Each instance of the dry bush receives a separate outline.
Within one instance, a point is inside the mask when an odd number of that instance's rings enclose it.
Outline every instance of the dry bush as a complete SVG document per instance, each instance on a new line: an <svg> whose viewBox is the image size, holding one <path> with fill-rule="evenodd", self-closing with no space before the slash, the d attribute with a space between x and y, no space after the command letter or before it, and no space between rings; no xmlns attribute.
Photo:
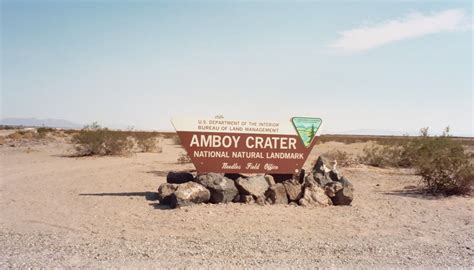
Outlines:
<svg viewBox="0 0 474 270"><path fill-rule="evenodd" d="M24 141L38 139L44 139L46 138L48 134L55 132L55 130L51 128L42 127L40 128L35 129L37 130L32 129L26 130L18 130L13 133L8 135L7 138L12 140L15 141Z"/></svg>
<svg viewBox="0 0 474 270"><path fill-rule="evenodd" d="M15 141L24 140L30 140L36 138L38 135L35 131L31 130L18 130L13 133L8 135L7 138Z"/></svg>
<svg viewBox="0 0 474 270"><path fill-rule="evenodd" d="M65 134L70 135L72 135L72 136L77 134L81 131L74 129L64 129L60 130Z"/></svg>
<svg viewBox="0 0 474 270"><path fill-rule="evenodd" d="M191 163L191 159L187 153L181 153L177 160L179 164Z"/></svg>
<svg viewBox="0 0 474 270"><path fill-rule="evenodd" d="M106 128L103 128L96 123L85 127L72 137L72 141L75 145L77 155L83 156L98 155L123 155L131 153L133 143L129 137L124 133L116 131L112 131Z"/></svg>
<svg viewBox="0 0 474 270"><path fill-rule="evenodd" d="M21 140L23 136L19 131L17 131L13 133L6 136L6 138L16 141L19 140Z"/></svg>
<svg viewBox="0 0 474 270"><path fill-rule="evenodd" d="M63 138L68 137L67 133L66 133L62 130L57 130L54 132L54 136L56 137Z"/></svg>
<svg viewBox="0 0 474 270"><path fill-rule="evenodd" d="M41 127L36 129L38 137L39 138L44 138L50 133L52 133L56 131L53 128Z"/></svg>
<svg viewBox="0 0 474 270"><path fill-rule="evenodd" d="M399 146L387 145L381 145L373 144L368 146L363 149L363 155L358 157L358 162L364 164L376 167L382 167L380 168L389 167L404 167L405 159L403 147Z"/></svg>
<svg viewBox="0 0 474 270"><path fill-rule="evenodd" d="M375 142L379 144L388 145L399 144L408 140L410 140L410 136L393 136L359 135L336 135L327 134L319 136L319 142L324 143L332 141L333 142L340 142L346 144L358 143Z"/></svg>
<svg viewBox="0 0 474 270"><path fill-rule="evenodd" d="M177 133L173 132L155 132L157 135L164 139L171 139L173 144L177 145L181 145L181 142Z"/></svg>
<svg viewBox="0 0 474 270"><path fill-rule="evenodd" d="M176 133L176 135L172 137L173 143L173 144L177 145L181 145L181 141L178 135Z"/></svg>
<svg viewBox="0 0 474 270"><path fill-rule="evenodd" d="M139 147L141 148L142 152L162 152L162 150L160 146L159 147L159 142L157 138L146 138L148 139L139 140L138 143Z"/></svg>
<svg viewBox="0 0 474 270"><path fill-rule="evenodd" d="M406 135L402 136L375 135L339 135L325 134L318 137L318 144L322 143L331 142L340 142L345 144L360 143L374 142L380 145L401 145L410 141L416 138L416 136L410 136ZM449 136L454 140L458 141L467 146L474 146L474 139L466 137L457 137Z"/></svg>
<svg viewBox="0 0 474 270"><path fill-rule="evenodd" d="M163 151L159 145L160 141L159 132L136 131L130 130L125 131L115 130L114 131L100 127L96 122L78 132L74 131L69 131L65 133L73 134L72 141L75 144L78 155L119 155L128 154L138 150L140 152L155 152L159 153Z"/></svg>
<svg viewBox="0 0 474 270"><path fill-rule="evenodd" d="M7 125L0 125L0 130L8 130L17 129L18 127Z"/></svg>
<svg viewBox="0 0 474 270"><path fill-rule="evenodd" d="M322 154L322 156L331 160L336 160L339 166L346 167L352 166L358 164L358 160L348 153L344 151L338 150L332 150Z"/></svg>
<svg viewBox="0 0 474 270"><path fill-rule="evenodd" d="M146 133L142 132L144 133L137 133L132 135L135 139L137 143L137 145L141 152L155 152L159 153L162 152L162 148L159 146L160 140L155 133Z"/></svg>
<svg viewBox="0 0 474 270"><path fill-rule="evenodd" d="M429 191L436 194L442 194L449 195L470 193L474 184L474 167L471 163L472 156L466 152L461 142L452 138L449 134L449 127L441 136L433 137L428 136L428 128L423 128L421 132L420 136L413 139L400 145L383 145L385 146L374 145L368 148L364 149L364 156L360 157L360 161L365 164L380 167L413 167L422 178L423 182Z"/></svg>
<svg viewBox="0 0 474 270"><path fill-rule="evenodd" d="M166 139L170 139L177 135L175 132L160 132L159 135Z"/></svg>

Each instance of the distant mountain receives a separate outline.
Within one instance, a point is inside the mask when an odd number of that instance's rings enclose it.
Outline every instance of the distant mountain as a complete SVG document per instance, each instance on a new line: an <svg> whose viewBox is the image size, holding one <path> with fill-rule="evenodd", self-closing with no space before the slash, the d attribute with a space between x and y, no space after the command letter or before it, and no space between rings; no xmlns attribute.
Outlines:
<svg viewBox="0 0 474 270"><path fill-rule="evenodd" d="M39 127L46 126L44 127L65 128L81 128L84 126L83 125L72 122L62 119L48 119L26 118L5 118L0 120L0 125L26 126L27 127Z"/></svg>

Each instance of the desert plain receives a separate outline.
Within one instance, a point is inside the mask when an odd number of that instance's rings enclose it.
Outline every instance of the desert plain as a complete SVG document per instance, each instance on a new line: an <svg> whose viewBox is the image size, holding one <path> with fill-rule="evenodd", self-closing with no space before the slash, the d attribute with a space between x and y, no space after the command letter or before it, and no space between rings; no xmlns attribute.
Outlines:
<svg viewBox="0 0 474 270"><path fill-rule="evenodd" d="M53 139L13 145L4 142L0 147L0 268L255 268L472 268L474 264L474 199L468 196L433 196L419 192L421 179L411 169L377 168L358 164L338 168L355 186L355 197L351 206L337 206L309 208L290 205L205 204L173 209L160 204L156 195L157 187L166 181L166 174L172 170L194 170L191 163L182 164L176 161L184 150L170 139L162 139L160 153L136 153L130 156L72 157L73 148L66 138ZM308 170L318 155L336 149L357 157L367 143L345 143L331 141L316 145L304 166Z"/></svg>

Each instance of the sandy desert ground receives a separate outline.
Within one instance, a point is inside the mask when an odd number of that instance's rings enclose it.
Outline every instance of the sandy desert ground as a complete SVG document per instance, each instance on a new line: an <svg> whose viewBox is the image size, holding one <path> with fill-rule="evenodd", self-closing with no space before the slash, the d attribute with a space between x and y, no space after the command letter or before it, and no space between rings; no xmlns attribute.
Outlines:
<svg viewBox="0 0 474 270"><path fill-rule="evenodd" d="M177 267L266 268L360 268L413 267L430 268L435 267L472 268L474 264L474 201L472 197L453 197L445 198L425 196L414 192L420 180L409 170L371 168L362 165L340 169L355 185L356 193L352 206L317 208L274 205L263 206L238 204L216 205L200 205L173 210L159 205L154 192L165 181L168 170L193 169L191 164L181 165L175 161L183 149L165 140L162 153L141 153L128 157L97 157L69 158L71 146L59 140L45 144L11 147L7 145L0 146L1 183L0 188L0 268L55 267L173 268ZM359 153L364 145L329 142L315 147L309 161L313 161L318 154L333 149L340 149L355 154Z"/></svg>

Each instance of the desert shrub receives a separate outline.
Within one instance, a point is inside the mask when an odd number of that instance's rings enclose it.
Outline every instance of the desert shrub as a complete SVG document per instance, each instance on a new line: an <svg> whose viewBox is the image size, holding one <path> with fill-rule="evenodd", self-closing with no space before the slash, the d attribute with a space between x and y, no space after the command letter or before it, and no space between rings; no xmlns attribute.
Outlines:
<svg viewBox="0 0 474 270"><path fill-rule="evenodd" d="M345 144L362 143L371 142L375 142L382 145L390 145L399 144L405 141L410 140L410 136L387 136L379 135L381 136L369 135L337 135L325 134L320 136L318 142L322 143L331 142L340 142Z"/></svg>
<svg viewBox="0 0 474 270"><path fill-rule="evenodd" d="M467 161L460 152L453 151L445 149L449 151L446 156L429 157L428 159L417 163L417 172L422 178L429 191L433 193L442 193L447 195L462 194L469 194L474 183L474 167L470 164L465 162Z"/></svg>
<svg viewBox="0 0 474 270"><path fill-rule="evenodd" d="M17 140L30 140L35 138L38 136L36 132L32 130L18 130L13 133L8 135L7 137L8 139Z"/></svg>
<svg viewBox="0 0 474 270"><path fill-rule="evenodd" d="M19 131L17 131L13 133L8 135L7 136L8 139L16 140L20 140L23 136L22 135Z"/></svg>
<svg viewBox="0 0 474 270"><path fill-rule="evenodd" d="M187 153L181 153L177 160L179 164L191 163L191 159Z"/></svg>
<svg viewBox="0 0 474 270"><path fill-rule="evenodd" d="M37 134L39 138L43 138L47 136L48 133L51 133L55 131L53 128L41 127L36 129L37 133Z"/></svg>
<svg viewBox="0 0 474 270"><path fill-rule="evenodd" d="M165 139L169 139L171 140L173 144L178 145L182 144L181 143L181 142L177 133L173 132L161 132L159 133L158 133L161 137Z"/></svg>
<svg viewBox="0 0 474 270"><path fill-rule="evenodd" d="M9 130L18 128L18 127L7 125L0 125L0 130Z"/></svg>
<svg viewBox="0 0 474 270"><path fill-rule="evenodd" d="M18 130L13 133L8 135L7 138L14 140L26 140L39 139L43 139L50 133L55 132L55 130L51 128L42 127L40 128L35 129L37 130L32 129L24 130Z"/></svg>
<svg viewBox="0 0 474 270"><path fill-rule="evenodd" d="M93 155L122 155L130 153L133 146L133 143L125 133L110 130L102 127L96 123L85 127L72 137L72 141L75 145L76 150L78 155L84 156Z"/></svg>
<svg viewBox="0 0 474 270"><path fill-rule="evenodd" d="M57 137L64 138L69 136L62 130L57 130L54 132L54 136Z"/></svg>
<svg viewBox="0 0 474 270"><path fill-rule="evenodd" d="M466 152L461 142L452 139L449 135L449 128L447 128L442 136L434 137L428 136L428 129L424 130L419 138L409 143L406 148L412 163L428 189L433 193L443 193L447 195L458 194L465 194L470 192L474 182L474 167L471 163L472 156Z"/></svg>
<svg viewBox="0 0 474 270"><path fill-rule="evenodd" d="M400 145L409 142L418 137L405 135L401 136L373 135L340 135L324 134L319 136L317 140L317 144L329 142L340 142L346 144L359 143L374 142L380 145ZM467 146L474 146L474 138L458 137L449 136L454 140L458 141Z"/></svg>
<svg viewBox="0 0 474 270"><path fill-rule="evenodd" d="M403 157L403 147L398 146L386 145L381 145L373 144L368 146L363 149L363 155L358 158L358 160L360 163L376 167L382 167L380 168L389 167L400 167L402 163Z"/></svg>
<svg viewBox="0 0 474 270"><path fill-rule="evenodd" d="M178 135L176 133L172 138L173 144L177 145L181 145L181 141Z"/></svg>
<svg viewBox="0 0 474 270"><path fill-rule="evenodd" d="M76 135L79 131L80 130L72 129L63 129L61 130L64 134L71 135Z"/></svg>
<svg viewBox="0 0 474 270"><path fill-rule="evenodd" d="M474 168L471 162L472 156L465 151L461 141L453 139L449 134L449 128L446 128L442 135L433 137L428 135L428 128L421 129L420 136L398 145L373 145L364 149L364 155L359 158L361 162L368 165L380 167L413 167L421 177L424 184L430 192L438 194L440 193L448 195L457 194L465 194L470 192L474 183Z"/></svg>
<svg viewBox="0 0 474 270"><path fill-rule="evenodd" d="M159 135L166 139L170 139L175 136L176 136L176 133L174 132L160 132Z"/></svg>
<svg viewBox="0 0 474 270"><path fill-rule="evenodd" d="M152 133L138 133L133 135L137 143L138 148L143 152L160 152L163 150L162 149L159 145L159 139L156 134Z"/></svg>
<svg viewBox="0 0 474 270"><path fill-rule="evenodd" d="M164 139L170 139L174 145L181 145L181 141L177 133L173 132L160 132L159 135Z"/></svg>
<svg viewBox="0 0 474 270"><path fill-rule="evenodd" d="M344 167L351 166L352 166L358 163L357 160L348 153L344 151L338 150L332 150L322 154L322 156L327 158L331 160L336 160L338 164L339 165Z"/></svg>

